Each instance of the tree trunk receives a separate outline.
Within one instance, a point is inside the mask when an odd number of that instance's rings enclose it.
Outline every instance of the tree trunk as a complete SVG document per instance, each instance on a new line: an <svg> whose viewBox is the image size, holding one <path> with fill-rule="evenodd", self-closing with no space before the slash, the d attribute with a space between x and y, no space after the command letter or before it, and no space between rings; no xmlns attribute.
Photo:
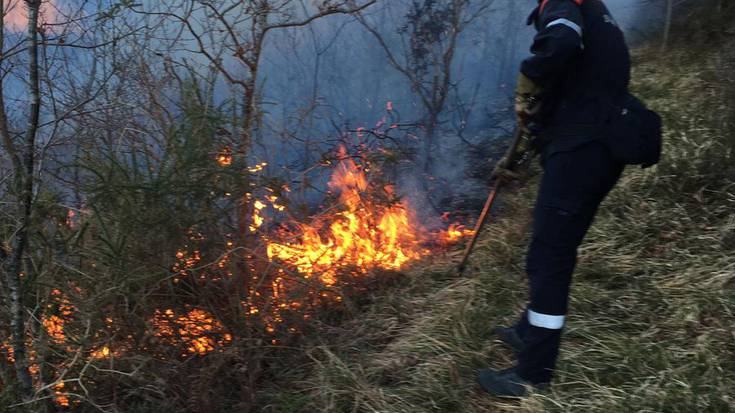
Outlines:
<svg viewBox="0 0 735 413"><path fill-rule="evenodd" d="M430 113L425 126L425 134L422 146L422 151L420 159L420 169L424 175L429 176L433 174L433 157L434 143L438 118L438 113Z"/></svg>
<svg viewBox="0 0 735 413"><path fill-rule="evenodd" d="M243 92L242 125L241 138L239 152L243 157L243 165L239 177L244 190L236 214L238 235L234 238L238 241L238 246L244 250L237 264L236 296L241 297L248 297L250 293L250 287L253 283L252 277L255 261L253 261L257 238L252 227L253 223L254 203L252 181L248 165L248 160L252 145L252 136L256 113L255 103L256 89L256 80L257 70L251 69L252 78L247 82Z"/></svg>
<svg viewBox="0 0 735 413"><path fill-rule="evenodd" d="M18 213L20 226L16 232L11 242L11 253L5 268L6 272L6 281L9 294L11 324L11 341L16 375L21 396L25 399L32 397L32 378L30 374L25 339L25 309L21 275L24 252L27 247L33 200L35 158L35 141L39 123L40 107L40 91L38 57L38 33L37 29L40 0L25 0L28 8L28 28L29 80L31 101L28 123L22 157L23 168L20 175L16 176L16 181L19 182L20 192Z"/></svg>
<svg viewBox="0 0 735 413"><path fill-rule="evenodd" d="M252 222L253 206L252 208L253 201L251 197L252 193L250 174L247 164L252 142L252 132L254 120L254 111L255 81L253 80L244 91L243 102L243 110L242 114L243 118L240 147L238 152L243 155L244 161L241 177L244 188L244 192L238 214L238 227L239 235L243 241L241 246L248 248L252 248L252 238L250 229Z"/></svg>

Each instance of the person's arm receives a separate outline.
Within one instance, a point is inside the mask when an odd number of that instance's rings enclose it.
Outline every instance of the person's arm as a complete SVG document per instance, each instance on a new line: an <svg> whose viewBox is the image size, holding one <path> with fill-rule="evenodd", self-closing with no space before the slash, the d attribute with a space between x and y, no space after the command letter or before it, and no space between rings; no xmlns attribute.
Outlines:
<svg viewBox="0 0 735 413"><path fill-rule="evenodd" d="M508 168L512 158L522 158L526 152L534 146L535 136L529 125L537 115L542 104L538 99L545 89L551 85L565 69L574 56L582 50L583 21L577 0L547 0L540 11L536 22L538 30L531 48L532 56L522 62L515 93L515 110L519 127L526 138L523 145L516 146L496 166L492 175L500 179Z"/></svg>
<svg viewBox="0 0 735 413"><path fill-rule="evenodd" d="M521 74L530 80L540 88L545 88L552 84L567 67L572 58L582 50L583 22L580 6L573 0L548 0L539 15L537 23L538 32L531 48L532 56L523 61L521 67Z"/></svg>

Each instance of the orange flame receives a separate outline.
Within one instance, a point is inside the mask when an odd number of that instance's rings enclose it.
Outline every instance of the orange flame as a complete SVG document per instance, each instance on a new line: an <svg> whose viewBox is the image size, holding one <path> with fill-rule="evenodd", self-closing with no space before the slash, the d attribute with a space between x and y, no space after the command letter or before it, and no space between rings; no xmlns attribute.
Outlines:
<svg viewBox="0 0 735 413"><path fill-rule="evenodd" d="M301 225L302 234L299 242L289 243L268 242L267 251L269 259L277 259L294 266L306 279L317 274L325 285L335 285L340 269L351 268L361 274L373 269L399 269L412 260L419 258L421 254L415 229L411 224L408 207L404 204L388 206L378 206L364 196L368 188L368 181L364 170L348 157L342 148L341 155L342 160L335 170L329 183L330 188L340 193L339 200L344 210L336 214L330 222L318 221L311 225Z"/></svg>
<svg viewBox="0 0 735 413"><path fill-rule="evenodd" d="M464 225L456 224L451 224L447 230L441 233L441 240L445 243L455 243L461 240L462 238L467 237L474 235L474 230L466 228Z"/></svg>
<svg viewBox="0 0 735 413"><path fill-rule="evenodd" d="M252 223L249 228L251 232L255 232L261 227L264 222L264 218L261 215L262 209L266 208L266 204L258 200L256 200L253 205Z"/></svg>
<svg viewBox="0 0 735 413"><path fill-rule="evenodd" d="M220 166L225 167L229 166L231 165L233 161L233 157L231 148L229 146L225 146L222 150L217 156L216 159Z"/></svg>
<svg viewBox="0 0 735 413"><path fill-rule="evenodd" d="M109 346L103 346L102 348L95 350L92 351L91 356L95 359L104 359L109 357L112 353Z"/></svg>

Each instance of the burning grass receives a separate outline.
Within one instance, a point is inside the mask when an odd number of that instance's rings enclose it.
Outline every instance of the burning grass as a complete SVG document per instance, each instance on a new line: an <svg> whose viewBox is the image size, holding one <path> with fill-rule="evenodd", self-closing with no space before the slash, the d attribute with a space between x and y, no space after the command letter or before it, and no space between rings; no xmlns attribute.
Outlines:
<svg viewBox="0 0 735 413"><path fill-rule="evenodd" d="M366 274L376 269L389 270L399 270L407 264L420 258L427 251L419 246L419 227L411 215L410 207L405 203L382 204L374 201L375 197L370 197L368 179L363 169L352 160L343 147L340 151L340 161L331 177L329 187L338 194L342 210L334 215L306 224L299 225L300 241L293 243L267 242L268 259L277 259L292 266L307 279L317 275L322 283L328 286L336 285L339 274L346 271L356 271ZM392 186L383 186L383 198L394 195Z"/></svg>
<svg viewBox="0 0 735 413"><path fill-rule="evenodd" d="M379 167L369 161L370 157L363 153L351 154L342 145L336 153L336 161L328 185L335 204L308 222L289 222L273 235L265 231L264 236L268 261L276 265L275 276L268 292L259 296L267 301L267 305L249 304L249 313L264 318L267 332L272 335L279 330L294 331L299 327L285 322L287 313L307 320L317 306L342 303L344 297L341 291L346 287L355 287L355 282L369 277L377 271L401 271L430 253L462 240L473 232L453 223L447 230L431 231L419 224L409 202L398 198L392 185L385 182ZM281 212L285 210L277 196L269 195L262 201L256 200L254 218L255 227L259 229L268 221L266 211Z"/></svg>

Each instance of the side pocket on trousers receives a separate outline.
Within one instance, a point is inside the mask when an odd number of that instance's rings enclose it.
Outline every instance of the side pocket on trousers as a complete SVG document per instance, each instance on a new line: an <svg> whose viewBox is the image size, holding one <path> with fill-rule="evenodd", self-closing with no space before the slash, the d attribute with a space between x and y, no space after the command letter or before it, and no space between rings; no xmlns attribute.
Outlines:
<svg viewBox="0 0 735 413"><path fill-rule="evenodd" d="M548 245L559 247L576 247L581 243L587 228L581 206L573 202L566 202L559 200L537 203L534 213L534 238Z"/></svg>

